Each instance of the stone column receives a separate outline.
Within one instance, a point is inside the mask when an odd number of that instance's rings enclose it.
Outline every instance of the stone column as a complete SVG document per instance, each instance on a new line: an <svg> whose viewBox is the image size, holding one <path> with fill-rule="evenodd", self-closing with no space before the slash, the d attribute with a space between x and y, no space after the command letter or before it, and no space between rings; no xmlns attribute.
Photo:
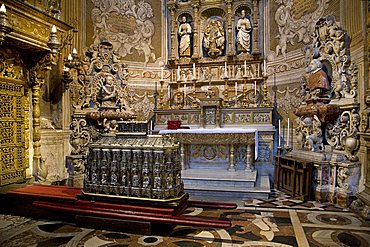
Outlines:
<svg viewBox="0 0 370 247"><path fill-rule="evenodd" d="M325 202L328 200L329 188L329 179L330 167L328 163L329 162L324 162L320 163L315 163L314 166L315 171L316 175L316 181L315 196L315 200L321 202Z"/></svg>
<svg viewBox="0 0 370 247"><path fill-rule="evenodd" d="M33 121L33 148L34 152L33 157L33 165L34 177L38 180L46 180L47 172L45 168L42 163L41 150L41 137L40 114L41 116L40 107L40 89L44 83L44 79L37 78L36 73L32 79L32 89Z"/></svg>
<svg viewBox="0 0 370 247"><path fill-rule="evenodd" d="M172 61L173 60L176 58L176 50L177 46L176 37L176 25L177 27L175 16L176 6L174 2L170 2L168 5L169 11L170 11L171 21L171 26L170 24L171 31L170 29L171 37L171 53L170 57Z"/></svg>
<svg viewBox="0 0 370 247"><path fill-rule="evenodd" d="M232 20L232 2L234 1L228 0L227 1L227 31L228 35L227 44L228 42L227 49L227 56L232 56L233 54L233 43Z"/></svg>
<svg viewBox="0 0 370 247"><path fill-rule="evenodd" d="M198 59L199 57L199 39L198 35L199 17L199 11L198 13L199 7L199 1L194 1L196 2L192 5L193 9L194 16L193 17L193 53L192 58L194 59Z"/></svg>
<svg viewBox="0 0 370 247"><path fill-rule="evenodd" d="M229 166L228 171L235 171L235 151L234 144L230 144L230 148L229 161Z"/></svg>
<svg viewBox="0 0 370 247"><path fill-rule="evenodd" d="M180 146L181 144L180 149L180 159L182 170L184 170L188 167L186 167L185 156L185 145L187 144L181 143Z"/></svg>
<svg viewBox="0 0 370 247"><path fill-rule="evenodd" d="M260 52L258 39L259 35L259 30L258 26L259 26L258 22L259 18L259 0L253 0L253 14L252 18L253 22L253 30L252 37L253 35L252 42L252 54L259 54Z"/></svg>
<svg viewBox="0 0 370 247"><path fill-rule="evenodd" d="M365 184L365 189L356 195L358 199L354 201L351 205L351 209L358 213L363 217L368 220L370 219L370 133L361 133L362 139L365 143L366 147L366 152L367 154L365 158L365 163L361 164L365 166L364 169L366 173Z"/></svg>
<svg viewBox="0 0 370 247"><path fill-rule="evenodd" d="M329 191L329 201L331 204L335 204L336 203L337 189L337 167L336 163L331 163L330 166L330 174Z"/></svg>
<svg viewBox="0 0 370 247"><path fill-rule="evenodd" d="M246 149L246 171L248 172L252 171L252 147L250 143L248 143Z"/></svg>

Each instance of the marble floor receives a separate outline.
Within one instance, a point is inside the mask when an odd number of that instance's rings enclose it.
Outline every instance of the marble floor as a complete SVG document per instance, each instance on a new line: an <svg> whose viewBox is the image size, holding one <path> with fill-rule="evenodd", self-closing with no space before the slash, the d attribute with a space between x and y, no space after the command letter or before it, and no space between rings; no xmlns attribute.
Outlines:
<svg viewBox="0 0 370 247"><path fill-rule="evenodd" d="M217 246L221 247L238 246L321 246L370 246L370 222L366 222L346 208L342 208L316 202L304 202L292 199L281 192L275 191L271 199L261 200L252 199L237 203L239 207L234 210L220 210L196 208L189 208L185 213L186 215L216 218L227 218L231 220L232 226L226 229L203 229L185 226L178 226L169 232L164 234L159 228L156 235L148 236L100 230L82 228L65 222L47 221L32 219L16 216L0 215L0 246L6 247L21 246L39 246L44 247L63 246L67 247L130 246L173 246L188 247Z"/></svg>

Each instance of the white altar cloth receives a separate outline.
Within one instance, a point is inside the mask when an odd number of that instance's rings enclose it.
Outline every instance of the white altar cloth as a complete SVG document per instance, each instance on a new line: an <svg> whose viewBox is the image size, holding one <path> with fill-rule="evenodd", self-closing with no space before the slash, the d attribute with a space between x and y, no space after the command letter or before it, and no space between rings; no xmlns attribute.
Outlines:
<svg viewBox="0 0 370 247"><path fill-rule="evenodd" d="M258 130L256 129L233 128L214 128L210 129L204 128L197 128L195 129L187 129L165 130L161 130L160 129L159 134L207 134L231 134L229 133L235 134L239 134L254 133L255 135L255 159L259 158L258 157Z"/></svg>

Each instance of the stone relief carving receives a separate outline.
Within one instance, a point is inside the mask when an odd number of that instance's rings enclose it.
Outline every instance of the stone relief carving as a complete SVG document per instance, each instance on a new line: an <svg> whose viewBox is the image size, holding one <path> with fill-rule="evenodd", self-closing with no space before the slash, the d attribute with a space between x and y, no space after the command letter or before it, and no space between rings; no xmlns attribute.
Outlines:
<svg viewBox="0 0 370 247"><path fill-rule="evenodd" d="M302 78L300 94L304 97L302 104L294 113L301 118L296 119L298 126L296 129L297 139L301 148L307 147L314 151L322 150L322 143L324 140L331 146L332 150L339 151L340 154L337 159L352 162L357 162L358 158L356 155L359 145L358 134L360 122L360 117L356 98L357 94L357 79L358 71L357 66L350 61L349 48L349 39L347 34L335 21L334 17L328 16L319 19L316 24L311 47L307 47L306 56L307 74ZM321 125L325 128L321 131Z"/></svg>
<svg viewBox="0 0 370 247"><path fill-rule="evenodd" d="M295 130L297 137L297 141L299 145L300 148L307 148L312 151L316 151L323 150L323 134L321 128L321 122L315 114L313 117L304 117L296 118L296 122L297 126Z"/></svg>
<svg viewBox="0 0 370 247"><path fill-rule="evenodd" d="M346 155L347 159L351 161L358 161L358 157L353 154L358 149L359 145L358 136L358 130L360 123L360 116L355 108L351 111L344 111L336 121L335 124L329 123L326 128L326 134L328 143L332 146L337 150L344 150Z"/></svg>
<svg viewBox="0 0 370 247"><path fill-rule="evenodd" d="M294 4L294 0L274 0L279 6L275 14L275 21L277 24L279 33L276 38L279 39L279 43L276 47L276 57L281 53L284 58L286 58L286 54L287 46L290 42L293 46L295 37L296 37L297 41L307 44L311 41L310 36L313 32L315 28L316 21L321 17L322 17L327 7L327 3L331 0L318 0L316 10L312 12L302 16L297 20L292 12L292 8Z"/></svg>
<svg viewBox="0 0 370 247"><path fill-rule="evenodd" d="M211 20L210 20L205 30L204 35L203 45L207 53L211 58L215 58L222 55L224 51L225 45L225 34L224 29L222 23L218 20L213 19Z"/></svg>
<svg viewBox="0 0 370 247"><path fill-rule="evenodd" d="M278 109L282 111L287 115L294 109L299 107L301 103L302 99L300 93L299 88L290 88L288 85L285 90L278 90L276 91L277 99L277 105ZM274 103L275 100L271 94L270 97L270 101Z"/></svg>
<svg viewBox="0 0 370 247"><path fill-rule="evenodd" d="M87 153L87 146L97 135L98 130L88 126L88 121L98 121L98 125L102 127L101 131L108 133L114 133L117 129L117 119L125 119L131 115L130 110L128 106L126 82L128 75L126 67L116 54L111 43L106 40L102 40L98 45L93 45L87 50L84 58L81 62L77 57L65 64L69 68L76 68L79 79L70 83L70 92L72 101L72 105L75 109L73 118L70 127L72 131L70 137L70 143L72 147L71 155L83 155ZM70 77L71 70L65 70L65 76Z"/></svg>
<svg viewBox="0 0 370 247"><path fill-rule="evenodd" d="M102 40L98 45L94 45L88 49L85 57L81 63L81 66L77 68L78 72L78 80L71 83L70 88L72 104L75 109L93 108L97 108L102 106L106 107L111 106L117 107L121 110L126 110L126 104L127 92L126 87L128 74L126 65L118 58L112 44L106 40Z"/></svg>
<svg viewBox="0 0 370 247"><path fill-rule="evenodd" d="M370 94L368 91L365 100L366 106L361 113L361 120L360 131L365 133L369 133L370 131L370 125L369 127L370 119Z"/></svg>
<svg viewBox="0 0 370 247"><path fill-rule="evenodd" d="M316 28L313 37L313 43L311 49L313 49L313 56L318 56L320 53L320 58L322 61L327 60L330 64L332 71L332 96L334 99L345 98L353 98L356 96L357 80L353 78L357 76L357 70L355 65L350 66L349 47L349 38L345 30L339 26L335 21L334 17L328 16L329 17L320 18L316 25Z"/></svg>
<svg viewBox="0 0 370 247"><path fill-rule="evenodd" d="M152 19L154 16L153 10L150 3L143 1L136 2L131 0L130 1L104 0L91 0L94 5L94 7L91 13L94 29L94 44L98 45L101 39L105 38L111 41L116 51L123 57L133 53L133 49L137 51L139 55L144 55L144 61L145 67L150 60L155 61L156 56L153 51L152 40L155 30L154 24ZM125 22L125 26L121 24Z"/></svg>

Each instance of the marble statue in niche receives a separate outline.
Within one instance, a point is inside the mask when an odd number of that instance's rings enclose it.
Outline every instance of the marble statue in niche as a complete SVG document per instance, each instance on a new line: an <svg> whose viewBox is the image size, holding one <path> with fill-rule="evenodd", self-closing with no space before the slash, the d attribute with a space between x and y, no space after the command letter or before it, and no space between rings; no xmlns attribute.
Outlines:
<svg viewBox="0 0 370 247"><path fill-rule="evenodd" d="M225 45L225 34L224 29L222 23L218 20L212 19L207 26L204 35L203 45L207 53L210 57L215 58L222 55L224 51Z"/></svg>
<svg viewBox="0 0 370 247"><path fill-rule="evenodd" d="M187 57L191 56L191 37L192 29L190 25L187 21L186 16L182 16L181 24L180 25L178 30L179 40L179 56L183 57Z"/></svg>
<svg viewBox="0 0 370 247"><path fill-rule="evenodd" d="M239 52L246 53L250 53L251 43L251 32L252 28L251 23L249 19L246 15L246 14L245 10L241 10L241 18L238 20L237 25L237 45L237 49Z"/></svg>

